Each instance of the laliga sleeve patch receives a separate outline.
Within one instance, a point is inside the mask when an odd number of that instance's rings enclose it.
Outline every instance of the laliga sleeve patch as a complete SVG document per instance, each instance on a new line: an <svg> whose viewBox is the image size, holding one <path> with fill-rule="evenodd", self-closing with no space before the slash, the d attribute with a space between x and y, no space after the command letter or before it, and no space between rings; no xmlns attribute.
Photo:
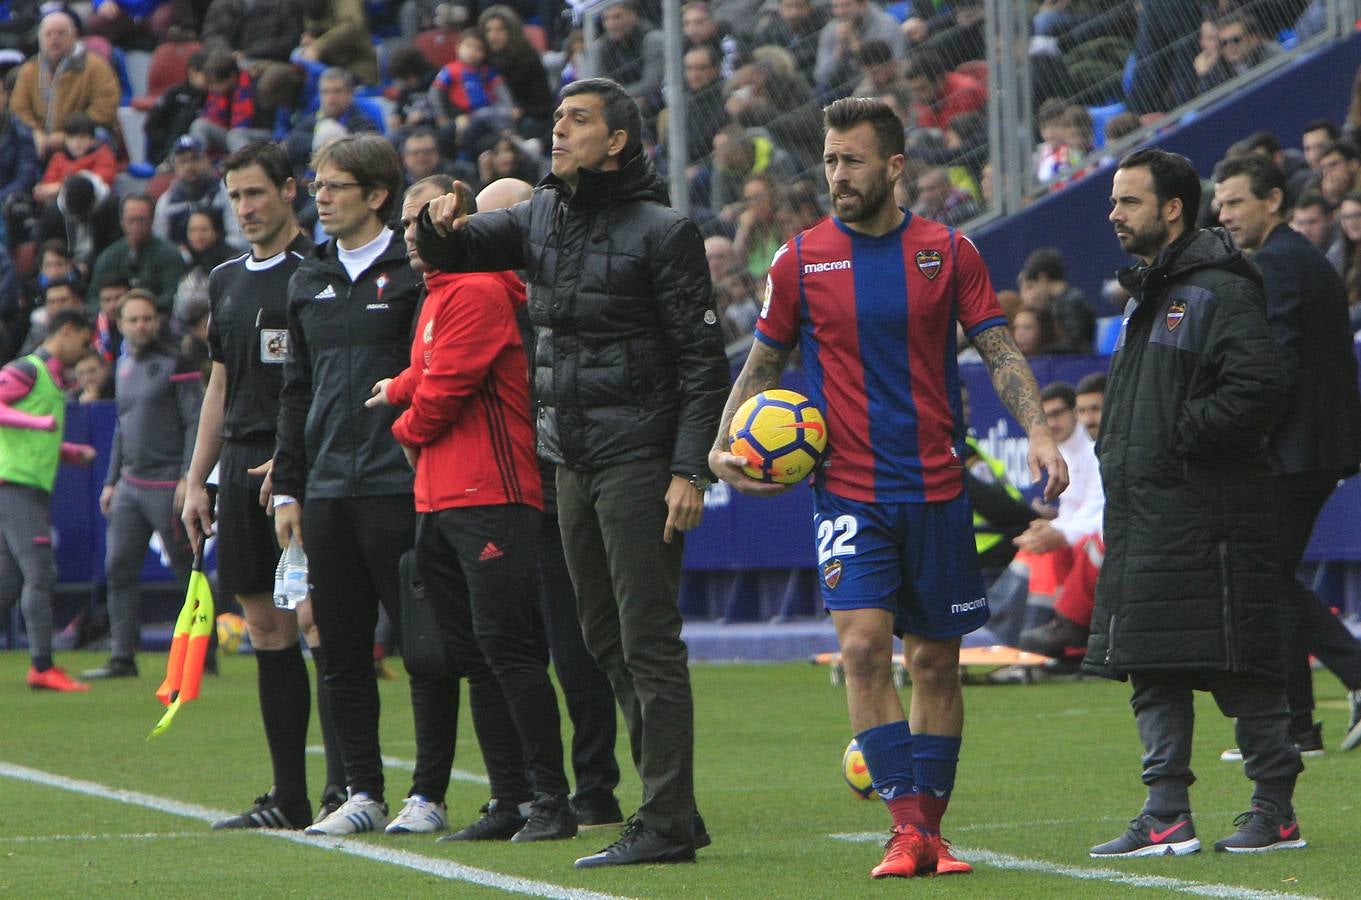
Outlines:
<svg viewBox="0 0 1361 900"><path fill-rule="evenodd" d="M260 330L260 362L267 364L281 364L286 361L288 354L288 334L286 329L276 329L266 328Z"/></svg>

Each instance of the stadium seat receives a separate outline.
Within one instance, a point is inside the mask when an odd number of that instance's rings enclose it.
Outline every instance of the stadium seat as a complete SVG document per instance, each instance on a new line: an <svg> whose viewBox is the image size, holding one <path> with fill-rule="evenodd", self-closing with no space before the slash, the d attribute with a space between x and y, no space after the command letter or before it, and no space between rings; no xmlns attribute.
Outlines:
<svg viewBox="0 0 1361 900"><path fill-rule="evenodd" d="M1109 105L1088 107L1088 111L1091 116L1093 124L1093 130L1094 148L1099 149L1105 145L1105 126L1108 120L1125 112L1126 108L1124 102L1118 102Z"/></svg>
<svg viewBox="0 0 1361 900"><path fill-rule="evenodd" d="M143 95L147 93L151 52L142 50L124 50L124 60L133 97Z"/></svg>
<svg viewBox="0 0 1361 900"><path fill-rule="evenodd" d="M146 156L145 124L147 113L132 105L118 107L117 117L124 144L124 149L129 163L134 165L144 163Z"/></svg>
<svg viewBox="0 0 1361 900"><path fill-rule="evenodd" d="M456 59L459 31L451 29L432 29L417 33L412 43L430 62L437 69Z"/></svg>
<svg viewBox="0 0 1361 900"><path fill-rule="evenodd" d="M154 204L159 198L170 186L174 179L174 174L171 172L157 172L148 182L143 192Z"/></svg>
<svg viewBox="0 0 1361 900"><path fill-rule="evenodd" d="M94 53L102 58L106 61L112 62L113 48L109 41L102 37L92 35L83 37L82 42L88 51Z"/></svg>
<svg viewBox="0 0 1361 900"><path fill-rule="evenodd" d="M120 86L120 106L128 105L133 95L131 80L126 62L125 52L121 47L113 46L111 50L109 61L118 79Z"/></svg>
<svg viewBox="0 0 1361 900"><path fill-rule="evenodd" d="M547 34L543 27L533 24L523 24L523 34L529 44L537 51L541 54L547 52L549 48L549 43Z"/></svg>
<svg viewBox="0 0 1361 900"><path fill-rule="evenodd" d="M152 54L147 75L147 91L145 96L134 96L130 104L137 110L149 111L161 94L171 87L183 81L186 77L188 59L202 47L198 41L159 44Z"/></svg>
<svg viewBox="0 0 1361 900"><path fill-rule="evenodd" d="M386 110L384 105L383 98L371 96L361 96L357 94L354 99L355 106L378 124L380 133L384 135L388 134L388 127Z"/></svg>
<svg viewBox="0 0 1361 900"><path fill-rule="evenodd" d="M1117 315L1097 319L1096 326L1095 342L1096 352L1101 355L1110 355L1114 352L1121 328L1123 316Z"/></svg>
<svg viewBox="0 0 1361 900"><path fill-rule="evenodd" d="M954 71L975 79L986 89L988 82L988 63L984 60L972 60L961 63L957 66Z"/></svg>

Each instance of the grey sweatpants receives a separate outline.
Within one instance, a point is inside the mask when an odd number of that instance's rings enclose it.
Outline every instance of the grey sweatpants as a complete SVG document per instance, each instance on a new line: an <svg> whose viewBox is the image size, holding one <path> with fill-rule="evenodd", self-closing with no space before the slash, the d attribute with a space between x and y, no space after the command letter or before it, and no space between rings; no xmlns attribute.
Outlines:
<svg viewBox="0 0 1361 900"><path fill-rule="evenodd" d="M0 483L0 615L7 614L17 597L20 601L29 641L31 655L35 658L52 656L52 595L57 576L53 555L49 512L50 496L46 491L31 486Z"/></svg>
<svg viewBox="0 0 1361 900"><path fill-rule="evenodd" d="M173 510L174 487L143 487L123 479L118 483L110 508L106 533L106 569L112 657L132 659L137 649L140 635L140 573L152 533L158 533L169 557L182 594L185 589L194 556L182 526Z"/></svg>
<svg viewBox="0 0 1361 900"><path fill-rule="evenodd" d="M1223 714L1235 720L1235 735L1244 757L1244 773L1254 784L1254 795L1289 809L1296 776L1303 769L1298 751L1287 735L1289 721L1283 684L1248 675L1225 672L1132 673L1132 704L1145 752L1143 780L1150 790L1145 812L1161 816L1190 811L1188 787L1196 780L1190 766L1194 720L1193 690L1209 691Z"/></svg>

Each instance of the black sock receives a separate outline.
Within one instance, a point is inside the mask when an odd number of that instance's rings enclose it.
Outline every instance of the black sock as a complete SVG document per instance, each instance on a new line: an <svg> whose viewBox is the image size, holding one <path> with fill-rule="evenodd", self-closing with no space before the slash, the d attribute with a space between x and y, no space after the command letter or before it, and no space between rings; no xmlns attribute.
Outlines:
<svg viewBox="0 0 1361 900"><path fill-rule="evenodd" d="M307 731L310 720L311 688L300 646L296 645L280 650L256 650L260 707L273 767L275 795L282 802L296 802L307 798L305 752Z"/></svg>
<svg viewBox="0 0 1361 900"><path fill-rule="evenodd" d="M53 668L53 657L49 654L36 655L31 658L31 664L34 669L39 672L43 672Z"/></svg>
<svg viewBox="0 0 1361 900"><path fill-rule="evenodd" d="M311 653L316 671L317 699L316 703L325 752L326 764L326 787L336 786L344 790L346 786L346 778L338 734L335 724L328 694L323 683L325 671L326 657L324 649L320 646L311 647Z"/></svg>

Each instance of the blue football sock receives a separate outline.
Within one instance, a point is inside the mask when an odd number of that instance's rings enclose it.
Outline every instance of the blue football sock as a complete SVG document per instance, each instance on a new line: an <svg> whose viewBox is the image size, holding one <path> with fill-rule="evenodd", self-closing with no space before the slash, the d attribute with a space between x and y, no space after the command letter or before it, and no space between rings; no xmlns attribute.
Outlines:
<svg viewBox="0 0 1361 900"><path fill-rule="evenodd" d="M870 728L856 736L872 779L873 787L885 801L914 793L913 756L913 736L906 721L899 721Z"/></svg>
<svg viewBox="0 0 1361 900"><path fill-rule="evenodd" d="M953 790L962 739L958 736L949 736L926 734L916 734L912 743L913 777L920 793L932 792L938 796L946 795Z"/></svg>

